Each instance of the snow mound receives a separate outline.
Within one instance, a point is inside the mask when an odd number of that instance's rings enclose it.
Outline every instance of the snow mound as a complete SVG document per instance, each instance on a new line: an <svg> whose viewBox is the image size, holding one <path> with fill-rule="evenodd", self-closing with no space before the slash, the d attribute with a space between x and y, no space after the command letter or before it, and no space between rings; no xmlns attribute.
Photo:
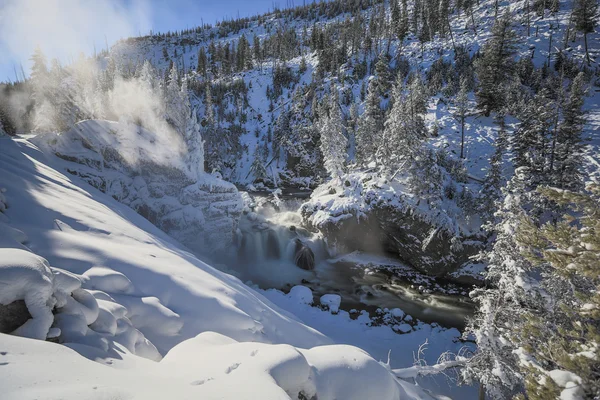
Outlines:
<svg viewBox="0 0 600 400"><path fill-rule="evenodd" d="M320 304L328 309L330 312L335 314L339 312L339 308L341 303L341 297L340 295L332 294L326 294L320 297Z"/></svg>
<svg viewBox="0 0 600 400"><path fill-rule="evenodd" d="M295 285L290 291L288 295L292 300L300 304L309 304L309 305L313 304L313 295L311 289L305 286L299 285Z"/></svg>
<svg viewBox="0 0 600 400"><path fill-rule="evenodd" d="M42 258L24 250L0 248L0 304L7 305L23 299L32 318L16 330L14 334L30 338L45 340L49 330L54 320L52 309L57 302L53 295L53 274L47 261Z"/></svg>
<svg viewBox="0 0 600 400"><path fill-rule="evenodd" d="M133 353L154 360L160 360L161 356L154 346L127 318L128 312L122 305L107 301L99 302L92 293L82 288L82 281L86 278L58 268L51 267L45 259L25 250L8 248L0 248L0 304L7 305L23 299L31 318L15 330L13 334L30 338L44 340L49 337L55 338L62 343L77 343L96 348L106 352L114 348L117 342ZM166 318L149 318L149 322L159 324L158 329L163 331L178 332L182 325L171 320L177 315L162 306L162 314L168 314ZM120 276L121 282L127 278L122 275L106 273L102 276ZM159 305L155 299L150 301L155 307ZM98 272L99 268L94 268L90 276ZM165 322L169 323L169 329L162 326Z"/></svg>
<svg viewBox="0 0 600 400"><path fill-rule="evenodd" d="M226 336L211 332L205 332L174 347L159 364L137 359L124 349L114 361L120 368L111 368L79 356L73 349L46 342L29 340L0 334L0 348L2 359L8 366L0 377L0 384L3 389L3 400L27 398L76 400L83 398L96 400L108 398L129 399L201 398L206 399L292 399L305 398L357 400L372 399L393 400L418 398L407 394L419 390L408 383L396 381L385 366L377 362L360 349L346 345L318 347L310 350L299 349L288 345L273 345L258 343L240 343ZM44 376L32 385L31 380Z"/></svg>

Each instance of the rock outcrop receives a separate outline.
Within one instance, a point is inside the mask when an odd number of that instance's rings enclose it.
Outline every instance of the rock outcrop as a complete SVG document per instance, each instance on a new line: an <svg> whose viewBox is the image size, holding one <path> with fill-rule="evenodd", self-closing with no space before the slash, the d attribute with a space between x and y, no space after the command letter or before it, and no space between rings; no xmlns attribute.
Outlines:
<svg viewBox="0 0 600 400"><path fill-rule="evenodd" d="M449 217L440 211L432 210L428 214L404 201L400 195L388 185L375 182L368 184L357 179L337 185L324 185L315 192L309 201L302 206L301 211L304 225L310 230L322 233L330 247L338 253L344 253L358 250L373 253L386 253L395 255L408 264L425 273L435 276L444 276L458 269L473 255L478 253L481 247L481 243L476 235L458 235L440 221L449 221Z"/></svg>

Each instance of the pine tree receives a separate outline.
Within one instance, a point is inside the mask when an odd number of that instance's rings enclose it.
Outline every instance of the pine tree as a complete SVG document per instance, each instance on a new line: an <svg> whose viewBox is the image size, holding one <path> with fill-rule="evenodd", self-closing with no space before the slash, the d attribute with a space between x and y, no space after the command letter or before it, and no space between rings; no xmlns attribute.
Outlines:
<svg viewBox="0 0 600 400"><path fill-rule="evenodd" d="M264 180L267 176L267 171L264 164L263 148L259 145L257 145L253 155L253 161L251 165L250 170L254 177L254 182L260 181Z"/></svg>
<svg viewBox="0 0 600 400"><path fill-rule="evenodd" d="M483 55L477 64L477 69L479 81L479 90L476 92L479 106L487 117L493 111L500 110L504 105L504 85L512 76L514 69L514 62L513 57L516 51L516 35L511 26L511 15L507 13L495 22L491 32L491 36L482 48Z"/></svg>
<svg viewBox="0 0 600 400"><path fill-rule="evenodd" d="M523 219L517 231L517 243L521 246L523 255L538 269L545 300L543 309L528 309L523 326L513 326L514 333L511 339L531 362L529 368L521 367L525 380L527 397L536 400L561 397L562 387L552 378L551 371L572 375L573 386L567 392L574 398L600 398L600 381L598 377L600 367L597 344L600 340L600 235L600 185L590 184L586 193L546 188L540 189L541 195L568 210L558 222L548 222L541 226L529 218Z"/></svg>
<svg viewBox="0 0 600 400"><path fill-rule="evenodd" d="M323 156L325 169L332 178L339 178L345 172L345 163L347 156L347 139L344 134L344 130L337 92L334 92L331 96L329 111L329 115L322 119L319 124L319 128L321 135L320 149Z"/></svg>
<svg viewBox="0 0 600 400"><path fill-rule="evenodd" d="M588 49L588 40L587 35L594 32L599 16L599 5L597 0L576 0L574 5L573 18L576 29L584 34L584 39L587 63L589 65L591 62Z"/></svg>
<svg viewBox="0 0 600 400"><path fill-rule="evenodd" d="M515 167L527 167L530 172L533 179L538 183L548 182L548 161L547 157L550 153L549 149L550 137L552 133L552 125L555 119L555 107L551 106L553 103L547 88L542 88L534 97L523 105L519 117L521 121L513 136L513 146L515 153Z"/></svg>
<svg viewBox="0 0 600 400"><path fill-rule="evenodd" d="M562 189L568 189L575 190L580 188L583 181L581 173L583 147L581 135L585 121L585 113L583 109L585 90L585 77L583 72L580 72L570 85L569 95L563 106L563 120L557 125L556 144L556 148L553 154L554 158L551 162L551 172L555 176L552 180L553 184Z"/></svg>
<svg viewBox="0 0 600 400"><path fill-rule="evenodd" d="M488 396L493 399L501 399L510 398L524 388L515 344L511 340L512 333L521 327L527 309L535 309L541 305L543 298L534 288L535 283L526 271L532 270L530 263L521 255L519 246L515 239L515 233L524 216L529 190L527 185L528 175L526 168L518 168L504 190L504 199L497 214L498 222L489 229L497 236L491 250L486 256L488 266L486 275L487 287L474 290L470 295L478 306L478 311L467 327L467 332L474 336L478 347L476 352L462 371L463 376L469 383L474 379L484 386Z"/></svg>
<svg viewBox="0 0 600 400"><path fill-rule="evenodd" d="M489 221L493 220L493 215L501 198L503 183L502 175L503 155L507 151L508 139L506 129L505 119L503 115L499 115L496 119L498 127L498 131L496 139L494 142L494 152L490 160L490 165L485 177L480 196L482 200L481 209L483 215L487 217Z"/></svg>
<svg viewBox="0 0 600 400"><path fill-rule="evenodd" d="M198 55L197 72L203 77L207 77L207 58L206 53L204 48L203 47L199 49Z"/></svg>
<svg viewBox="0 0 600 400"><path fill-rule="evenodd" d="M201 127L199 122L197 109L193 109L190 114L186 132L186 141L188 153L186 159L186 164L191 176L198 181L204 172L205 157L204 154L204 142L201 133Z"/></svg>
<svg viewBox="0 0 600 400"><path fill-rule="evenodd" d="M380 99L376 87L375 80L370 80L368 88L368 92L364 111L359 120L356 136L356 160L358 165L365 167L374 160L377 147L380 142L380 135L383 127L381 115Z"/></svg>
<svg viewBox="0 0 600 400"><path fill-rule="evenodd" d="M377 84L378 93L383 96L385 96L390 86L389 58L385 53L381 53L375 67L376 80Z"/></svg>
<svg viewBox="0 0 600 400"><path fill-rule="evenodd" d="M393 106L385 123L382 142L378 143L377 156L384 172L391 173L395 176L396 172L401 171L408 172L412 187L416 192L426 197L430 190L423 185L438 184L438 169L435 163L433 155L428 153L423 145L427 135L427 131L424 121L424 115L426 111L426 97L425 88L419 74L415 74L407 89L404 85L403 80L399 75L393 94Z"/></svg>

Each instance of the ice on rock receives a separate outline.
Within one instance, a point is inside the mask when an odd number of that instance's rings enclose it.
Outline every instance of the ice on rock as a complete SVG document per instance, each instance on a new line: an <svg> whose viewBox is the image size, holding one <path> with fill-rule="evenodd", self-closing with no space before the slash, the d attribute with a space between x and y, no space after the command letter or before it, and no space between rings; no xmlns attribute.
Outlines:
<svg viewBox="0 0 600 400"><path fill-rule="evenodd" d="M339 308L341 303L341 297L340 295L332 294L327 294L320 297L320 304L323 306L328 308L330 312L335 314L339 312Z"/></svg>
<svg viewBox="0 0 600 400"><path fill-rule="evenodd" d="M391 315L397 319L403 319L405 315L404 311L398 308L395 308L390 311Z"/></svg>
<svg viewBox="0 0 600 400"><path fill-rule="evenodd" d="M313 304L313 295L311 289L305 286L299 285L295 285L290 291L288 295L289 297L298 303L303 304L309 304L309 305Z"/></svg>

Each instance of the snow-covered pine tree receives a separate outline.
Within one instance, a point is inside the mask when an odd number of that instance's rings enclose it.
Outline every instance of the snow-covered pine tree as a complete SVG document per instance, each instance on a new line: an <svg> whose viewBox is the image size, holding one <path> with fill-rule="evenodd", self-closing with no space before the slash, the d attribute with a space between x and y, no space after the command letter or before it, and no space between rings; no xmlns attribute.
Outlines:
<svg viewBox="0 0 600 400"><path fill-rule="evenodd" d="M198 113L197 109L193 109L190 114L187 124L186 135L185 139L187 146L187 150L186 165L192 178L198 180L204 172L205 157L204 152L204 141L202 137L200 124L198 120Z"/></svg>
<svg viewBox="0 0 600 400"><path fill-rule="evenodd" d="M347 139L344 133L344 129L340 107L337 92L333 91L330 100L329 114L319 122L319 129L321 133L321 137L320 148L323 155L325 169L332 178L338 178L345 172L345 162L347 158Z"/></svg>
<svg viewBox="0 0 600 400"><path fill-rule="evenodd" d="M511 25L513 20L508 12L496 20L492 28L491 36L482 47L482 56L477 63L477 71L479 83L479 87L476 93L478 101L478 105L485 115L489 116L492 111L500 110L504 104L504 85L512 76L514 69L514 62L513 57L516 51L516 34Z"/></svg>
<svg viewBox="0 0 600 400"><path fill-rule="evenodd" d="M547 88L542 88L535 96L523 105L519 117L521 121L518 127L514 132L512 146L515 153L515 167L527 167L532 178L536 179L537 183L547 182L547 175L548 161L546 156L550 153L549 149L550 137L552 130L552 125L555 119L555 107L549 106L554 103Z"/></svg>
<svg viewBox="0 0 600 400"><path fill-rule="evenodd" d="M523 248L522 252L538 270L538 275L542 277L541 285L545 291L545 308L528 310L523 326L513 326L513 341L529 364L526 368L521 364L522 373L525 377L527 399L538 400L563 397L594 399L600 397L600 369L598 344L600 340L600 242L600 185L591 183L585 193L549 188L540 189L542 195L567 209L566 214L556 223L550 222L541 226L530 219L522 220L517 232L517 243ZM569 376L570 386L565 388L564 376Z"/></svg>
<svg viewBox="0 0 600 400"><path fill-rule="evenodd" d="M253 161L250 167L250 170L254 177L254 182L264 180L267 176L267 171L264 162L263 147L257 145L254 152L253 157Z"/></svg>
<svg viewBox="0 0 600 400"><path fill-rule="evenodd" d="M366 167L369 163L373 161L379 144L382 127L380 100L377 90L375 80L369 82L367 97L365 103L365 109L359 118L356 136L356 161L359 166Z"/></svg>
<svg viewBox="0 0 600 400"><path fill-rule="evenodd" d="M179 74L176 66L174 63L170 69L167 81L165 93L165 101L166 119L175 129L178 133L185 133L180 130L183 124L181 117L183 113L182 108L180 91L179 80Z"/></svg>
<svg viewBox="0 0 600 400"><path fill-rule="evenodd" d="M502 172L503 158L504 154L507 150L508 142L505 119L504 115L500 114L496 118L496 122L498 126L498 131L496 139L494 143L494 152L490 160L490 165L485 177L483 185L481 189L481 194L480 198L482 199L481 212L489 221L493 221L494 213L501 198L502 194L503 181Z"/></svg>
<svg viewBox="0 0 600 400"><path fill-rule="evenodd" d="M474 290L470 295L479 307L475 315L469 322L466 333L474 335L477 345L477 351L462 371L463 376L468 382L474 379L484 386L488 396L493 399L503 399L511 397L523 389L524 384L519 365L519 355L518 346L512 340L513 333L522 327L527 310L544 309L544 299L536 283L527 272L531 270L531 265L522 255L515 236L518 227L526 213L523 207L527 207L529 192L529 173L526 168L522 167L517 169L504 190L504 200L497 214L498 222L490 228L496 237L491 250L486 256L489 264L486 275L487 287Z"/></svg>
<svg viewBox="0 0 600 400"><path fill-rule="evenodd" d="M553 154L554 157L551 163L551 172L553 176L552 183L560 188L573 190L580 189L583 181L581 173L583 146L581 134L585 123L585 113L582 109L585 95L585 75L581 71L571 83L569 93L563 104L562 121L558 124L556 138L556 147Z"/></svg>

